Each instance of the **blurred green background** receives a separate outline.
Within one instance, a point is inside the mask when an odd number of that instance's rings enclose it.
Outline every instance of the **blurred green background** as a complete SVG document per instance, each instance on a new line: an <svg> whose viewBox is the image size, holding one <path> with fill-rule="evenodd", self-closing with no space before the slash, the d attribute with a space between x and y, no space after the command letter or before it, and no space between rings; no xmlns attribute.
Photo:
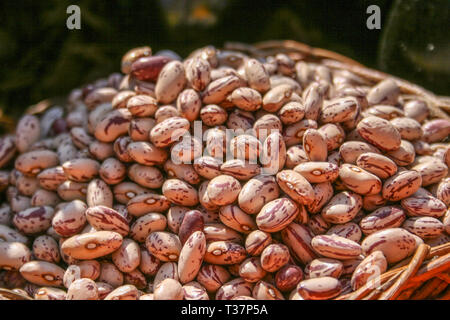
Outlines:
<svg viewBox="0 0 450 320"><path fill-rule="evenodd" d="M71 89L119 70L121 57L129 48L149 44L155 52L162 49L172 49L183 57L196 48L209 44L221 47L225 41L240 41L249 43L273 39L290 39L339 52L374 68L380 69L405 78L442 95L450 95L450 0L355 0L341 1L319 0L259 0L255 1L233 0L153 0L141 1L113 0L108 1L88 0L49 0L45 1L25 0L1 1L0 8L0 109L6 117L17 118L25 108L44 99L66 95ZM76 3L81 9L81 30L67 30L66 25L66 7ZM367 6L377 4L381 9L382 30L367 30Z"/></svg>

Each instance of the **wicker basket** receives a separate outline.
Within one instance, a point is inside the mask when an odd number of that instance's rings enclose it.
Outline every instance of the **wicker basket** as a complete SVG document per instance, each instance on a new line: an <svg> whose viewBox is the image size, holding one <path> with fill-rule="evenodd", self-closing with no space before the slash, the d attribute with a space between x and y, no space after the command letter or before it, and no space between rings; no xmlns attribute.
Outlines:
<svg viewBox="0 0 450 320"><path fill-rule="evenodd" d="M377 278L369 281L366 285L351 293L339 296L335 300L402 300L411 299L416 300L427 299L450 300L450 292L450 242L433 248L425 244L420 245L413 256L404 260ZM224 48L228 50L240 51L256 58L269 56L279 53L284 53L288 55L295 61L303 60L320 63L332 69L347 70L365 79L371 84L375 84L387 78L395 80L404 96L424 100L429 104L431 117L449 119L450 107L450 97L437 96L421 87L399 78L379 71L368 68L349 58L334 52L318 48L314 48L299 42L288 40L268 41L250 45L242 43L230 42L225 44ZM30 300L30 298L14 291L0 288L0 296L12 300ZM50 100L45 100L28 109L27 113L35 114L43 111L53 104Z"/></svg>

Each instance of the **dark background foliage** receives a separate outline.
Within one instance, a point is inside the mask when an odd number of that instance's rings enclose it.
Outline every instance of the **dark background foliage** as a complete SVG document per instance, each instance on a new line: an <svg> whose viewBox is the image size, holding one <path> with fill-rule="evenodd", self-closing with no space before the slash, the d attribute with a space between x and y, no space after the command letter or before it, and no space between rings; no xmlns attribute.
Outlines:
<svg viewBox="0 0 450 320"><path fill-rule="evenodd" d="M121 56L130 48L142 45L150 45L154 52L163 49L172 49L184 57L194 49L209 44L221 47L225 41L240 41L250 43L272 39L290 39L336 51L349 56L371 67L384 70L422 85L438 94L450 95L450 44L448 31L450 27L450 0L347 0L343 1L321 0L250 0L157 0L136 1L118 0L103 1L95 0L15 0L0 2L0 109L5 117L17 118L25 108L46 98L62 96L74 88L119 70ZM367 8L371 3L381 7L382 30L368 30L366 26ZM66 25L66 9L71 3L81 7L81 30L67 30Z"/></svg>

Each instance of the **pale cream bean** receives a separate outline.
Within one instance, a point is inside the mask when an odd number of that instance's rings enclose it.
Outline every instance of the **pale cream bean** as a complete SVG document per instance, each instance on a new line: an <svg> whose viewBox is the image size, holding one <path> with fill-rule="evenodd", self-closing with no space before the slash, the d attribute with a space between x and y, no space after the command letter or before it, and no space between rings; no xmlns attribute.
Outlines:
<svg viewBox="0 0 450 320"><path fill-rule="evenodd" d="M281 121L284 125L288 125L293 124L303 119L305 114L305 105L299 102L288 102L278 111L278 115Z"/></svg>
<svg viewBox="0 0 450 320"><path fill-rule="evenodd" d="M293 221L296 217L299 212L299 208L296 203L288 198L279 198L268 203L264 206L256 217L256 223L259 229L266 232L277 232L283 229Z"/></svg>
<svg viewBox="0 0 450 320"><path fill-rule="evenodd" d="M63 278L64 274L64 269L55 264L49 262L43 261L31 261L22 265L19 270L21 275L28 281L34 284L42 286L53 286L57 287L62 285Z"/></svg>
<svg viewBox="0 0 450 320"><path fill-rule="evenodd" d="M235 106L245 111L254 111L258 110L261 106L262 102L262 98L260 93L254 89L246 87L242 87L234 90L230 95L231 101Z"/></svg>
<svg viewBox="0 0 450 320"><path fill-rule="evenodd" d="M361 229L356 223L352 222L347 222L349 223L335 225L329 229L326 233L328 235L337 235L348 239L359 243L362 236L362 232Z"/></svg>
<svg viewBox="0 0 450 320"><path fill-rule="evenodd" d="M207 156L206 156L195 159L193 166L196 172L201 176L207 179L212 179L220 175L221 174L220 167L222 163L222 161L216 158L211 157Z"/></svg>
<svg viewBox="0 0 450 320"><path fill-rule="evenodd" d="M221 207L219 211L219 216L221 221L227 226L239 232L244 233L248 233L258 228L253 218L243 211L236 205L227 205Z"/></svg>
<svg viewBox="0 0 450 320"><path fill-rule="evenodd" d="M338 224L343 224L348 222L352 220L362 208L362 200L361 196L355 193L347 191L343 191L333 196L329 203L323 208L321 214L324 219L328 222Z"/></svg>
<svg viewBox="0 0 450 320"><path fill-rule="evenodd" d="M101 264L100 274L97 281L105 283L111 286L110 291L114 290L113 289L122 285L124 281L124 277L122 272L120 272L118 268L112 263L107 261L102 261Z"/></svg>
<svg viewBox="0 0 450 320"><path fill-rule="evenodd" d="M113 209L106 206L101 205L97 205L89 208L85 211L86 219L96 230L101 231L99 230L111 231L119 233L121 236L125 236L129 233L129 229L128 222L120 213Z"/></svg>
<svg viewBox="0 0 450 320"><path fill-rule="evenodd" d="M387 104L394 105L397 101L400 91L400 89L394 80L390 79L385 79L369 90L367 97L367 99L370 105L381 104Z"/></svg>
<svg viewBox="0 0 450 320"><path fill-rule="evenodd" d="M242 210L249 214L254 214L258 213L264 205L268 202L276 199L279 195L280 191L275 179L273 176L260 175L251 179L244 185L239 194L238 200L239 206Z"/></svg>
<svg viewBox="0 0 450 320"><path fill-rule="evenodd" d="M245 64L245 75L250 87L262 93L267 92L270 88L270 84L269 75L264 67L262 63L255 59L248 59Z"/></svg>
<svg viewBox="0 0 450 320"><path fill-rule="evenodd" d="M291 147L287 149L286 156L286 160L285 167L289 169L292 169L297 165L304 162L308 162L309 160L306 154L306 153L301 145L296 145L298 146L291 146Z"/></svg>
<svg viewBox="0 0 450 320"><path fill-rule="evenodd" d="M253 283L258 281L265 277L267 273L263 268L262 268L260 260L258 257L253 257L245 260L240 264L239 269L239 276L243 278L245 281Z"/></svg>
<svg viewBox="0 0 450 320"><path fill-rule="evenodd" d="M293 87L288 84L282 84L273 88L266 93L263 98L263 109L269 112L277 112L285 103L289 101L293 93Z"/></svg>
<svg viewBox="0 0 450 320"><path fill-rule="evenodd" d="M207 292L205 288L199 283L195 281L190 282L183 285L184 299L187 300L210 300Z"/></svg>
<svg viewBox="0 0 450 320"><path fill-rule="evenodd" d="M379 231L372 234L365 238L361 244L363 251L366 256L377 250L381 251L386 258L388 264L396 263L411 255L415 250L418 245L416 241L415 236L406 230L401 228L390 228L388 229Z"/></svg>
<svg viewBox="0 0 450 320"><path fill-rule="evenodd" d="M353 97L346 97L344 98L338 98L331 100L324 104L320 110L320 118L319 118L322 123L339 123L348 121L354 118L358 112L359 106L357 99Z"/></svg>
<svg viewBox="0 0 450 320"><path fill-rule="evenodd" d="M356 242L346 238L332 234L333 235L319 235L314 237L311 242L311 245L315 251L324 256L330 258L334 258L340 260L344 260L353 259L359 256L362 252L361 246Z"/></svg>
<svg viewBox="0 0 450 320"><path fill-rule="evenodd" d="M277 182L281 189L295 201L301 204L307 205L312 203L314 200L314 191L310 183L300 174L292 170L284 170L279 172L276 176Z"/></svg>
<svg viewBox="0 0 450 320"><path fill-rule="evenodd" d="M206 150L210 156L215 158L217 162L222 160L223 156L226 152L226 145L227 141L226 134L224 131L217 128L213 128L206 132Z"/></svg>
<svg viewBox="0 0 450 320"><path fill-rule="evenodd" d="M155 125L156 125L156 121L152 118L135 118L131 120L128 132L129 137L134 141L147 141L149 137L150 132Z"/></svg>
<svg viewBox="0 0 450 320"><path fill-rule="evenodd" d="M167 211L170 206L170 202L165 196L156 194L148 193L145 193L138 195L128 201L127 205L127 209L130 214L136 216L141 216L149 212L163 212Z"/></svg>
<svg viewBox="0 0 450 320"><path fill-rule="evenodd" d="M163 185L164 179L161 172L155 167L150 167L138 164L134 164L128 168L128 177L133 181L143 187L153 189L158 189Z"/></svg>
<svg viewBox="0 0 450 320"><path fill-rule="evenodd" d="M236 297L241 296L251 296L252 294L253 284L245 281L243 278L236 278L223 284L217 291L215 297L216 300L230 300Z"/></svg>
<svg viewBox="0 0 450 320"><path fill-rule="evenodd" d="M36 238L33 243L32 251L33 255L36 259L53 263L58 263L60 260L60 256L59 252L58 243L50 236L43 235Z"/></svg>
<svg viewBox="0 0 450 320"><path fill-rule="evenodd" d="M97 286L93 280L84 278L82 279L78 279L72 282L68 288L66 300L98 300L99 298Z"/></svg>
<svg viewBox="0 0 450 320"><path fill-rule="evenodd" d="M358 123L357 130L360 135L367 141L377 147L385 151L395 151L400 147L401 139L400 133L398 131L390 122L384 119L374 116L370 116L365 118Z"/></svg>
<svg viewBox="0 0 450 320"><path fill-rule="evenodd" d="M357 166L350 164L343 164L339 169L339 177L340 179L348 189L359 194L364 195L371 195L376 194L380 192L382 188L382 183L380 179L375 175Z"/></svg>
<svg viewBox="0 0 450 320"><path fill-rule="evenodd" d="M24 115L19 121L16 126L15 143L17 150L21 153L27 152L34 143L38 141L41 133L39 120L36 116L32 115Z"/></svg>
<svg viewBox="0 0 450 320"><path fill-rule="evenodd" d="M367 282L380 276L387 270L387 262L385 257L381 251L374 251L366 257L356 268L352 273L351 282L352 289L356 290L366 284Z"/></svg>
<svg viewBox="0 0 450 320"><path fill-rule="evenodd" d="M382 195L384 199L392 201L397 201L406 198L415 193L419 189L422 184L422 178L419 172L412 170L407 170L398 172L393 176L389 178L384 182L382 190Z"/></svg>
<svg viewBox="0 0 450 320"><path fill-rule="evenodd" d="M284 139L287 147L302 143L303 135L306 130L311 128L313 129L317 129L318 125L316 121L308 119L304 119L294 124L287 126L284 131L283 134Z"/></svg>
<svg viewBox="0 0 450 320"><path fill-rule="evenodd" d="M15 227L21 232L28 235L35 234L43 232L48 229L51 225L54 214L54 208L46 206L42 206L40 207L32 207L25 210L19 212L15 214L12 221Z"/></svg>
<svg viewBox="0 0 450 320"><path fill-rule="evenodd" d="M126 109L121 108L110 112L100 121L98 123L95 128L95 138L102 142L112 142L120 136L125 135L128 131L129 126L132 116L132 114Z"/></svg>
<svg viewBox="0 0 450 320"><path fill-rule="evenodd" d="M119 91L114 97L111 102L112 107L115 109L126 108L127 104L127 101L132 97L136 95L137 94L133 91L129 90L122 90L124 91Z"/></svg>
<svg viewBox="0 0 450 320"><path fill-rule="evenodd" d="M104 299L105 300L138 300L140 295L139 291L138 290L135 286L131 285L124 285L115 289L107 295Z"/></svg>
<svg viewBox="0 0 450 320"><path fill-rule="evenodd" d="M409 141L403 140L402 139L399 149L392 151L388 152L386 155L390 158L399 166L405 166L409 165L413 163L415 159L415 150L413 145Z"/></svg>
<svg viewBox="0 0 450 320"><path fill-rule="evenodd" d="M286 146L282 137L281 133L277 132L273 132L266 138L262 146L262 150L260 160L263 166L262 172L265 174L275 174L283 168L285 164L286 160Z"/></svg>
<svg viewBox="0 0 450 320"><path fill-rule="evenodd" d="M257 300L284 300L283 294L272 284L264 281L260 280L255 285L252 291L252 297L256 299Z"/></svg>
<svg viewBox="0 0 450 320"><path fill-rule="evenodd" d="M251 161L256 161L260 154L262 148L261 144L256 137L250 135L244 134L245 135L240 135L231 139L230 144L230 150L234 157L238 159L243 159Z"/></svg>
<svg viewBox="0 0 450 320"><path fill-rule="evenodd" d="M217 79L209 83L206 88L203 92L202 100L204 104L216 104L224 101L229 94L242 85L240 78L235 75L228 75Z"/></svg>
<svg viewBox="0 0 450 320"><path fill-rule="evenodd" d="M275 272L289 262L290 256L288 247L286 245L275 243L277 244L271 244L264 248L264 250L262 251L260 259L262 268L269 272Z"/></svg>
<svg viewBox="0 0 450 320"><path fill-rule="evenodd" d="M172 233L160 231L155 231L150 234L147 238L145 244L150 253L160 260L166 262L173 261L177 261L179 257L182 246L178 236Z"/></svg>
<svg viewBox="0 0 450 320"><path fill-rule="evenodd" d="M223 265L231 265L235 264L240 263L244 260L246 256L246 252L244 248L240 245L236 243L229 241L215 241L207 244L206 251L204 257L204 261L208 263Z"/></svg>
<svg viewBox="0 0 450 320"><path fill-rule="evenodd" d="M369 152L365 153L360 154L356 160L357 166L377 176L381 179L386 179L393 175L397 172L397 165L392 160L385 156L376 153Z"/></svg>
<svg viewBox="0 0 450 320"><path fill-rule="evenodd" d="M202 104L201 99L199 95L195 90L191 89L186 89L180 93L177 98L176 105L177 103L177 109L180 116L186 119L191 122L197 119L199 115Z"/></svg>
<svg viewBox="0 0 450 320"><path fill-rule="evenodd" d="M199 175L195 170L193 165L185 164L177 164L173 163L170 159L165 162L164 167L165 172L167 173L169 177L172 177L180 179L194 185L199 183L200 179Z"/></svg>
<svg viewBox="0 0 450 320"><path fill-rule="evenodd" d="M116 201L122 204L127 204L130 200L136 196L141 195L145 193L151 193L149 190L142 187L134 183L130 182L122 182L113 187L113 191L114 197Z"/></svg>
<svg viewBox="0 0 450 320"><path fill-rule="evenodd" d="M342 286L339 280L331 277L318 277L320 278L315 278L301 281L298 285L297 288L298 293L306 300L326 300L331 299L339 295L342 290Z"/></svg>
<svg viewBox="0 0 450 320"><path fill-rule="evenodd" d="M157 102L155 98L149 95L145 95L139 94L141 95L136 95L130 98L127 102L126 106L129 112L133 115L137 117L147 117L155 115L155 113L158 107Z"/></svg>
<svg viewBox="0 0 450 320"><path fill-rule="evenodd" d="M343 270L343 265L341 261L335 259L325 258L319 258L311 261L305 268L305 273L306 279L318 278L323 277L330 277L338 279L341 275Z"/></svg>
<svg viewBox="0 0 450 320"><path fill-rule="evenodd" d="M304 177L311 183L315 183L332 182L338 178L339 172L339 167L333 163L327 162L305 162L297 165L293 170L299 173Z"/></svg>
<svg viewBox="0 0 450 320"><path fill-rule="evenodd" d="M59 163L58 155L54 152L49 150L36 150L24 153L18 156L15 161L15 168L19 171L26 175L35 176L45 169L57 166Z"/></svg>
<svg viewBox="0 0 450 320"><path fill-rule="evenodd" d="M254 122L254 118L252 124L252 125L255 132L256 136L260 141L264 141L271 133L278 132L282 131L283 126L280 120L276 115L268 113L262 116ZM241 126L245 131L248 127ZM227 127L232 128L230 127L227 122Z"/></svg>
<svg viewBox="0 0 450 320"><path fill-rule="evenodd" d="M185 67L186 71L186 75L187 81L195 90L200 91L204 90L211 80L211 66L207 60L200 57L194 57Z"/></svg>
<svg viewBox="0 0 450 320"><path fill-rule="evenodd" d="M431 217L413 217L408 219L403 223L402 227L423 239L433 238L437 237L443 233L444 229L444 224L439 220L435 218Z"/></svg>
<svg viewBox="0 0 450 320"><path fill-rule="evenodd" d="M443 162L439 161L433 162L426 162L418 164L412 167L411 170L415 170L415 171L419 172L422 178L422 186L428 186L432 184L440 182L442 178L446 177L448 173L448 168Z"/></svg>
<svg viewBox="0 0 450 320"><path fill-rule="evenodd" d="M100 177L108 184L117 184L124 180L126 176L126 168L124 164L120 161L114 158L108 158L103 161L100 167L99 172Z"/></svg>
<svg viewBox="0 0 450 320"><path fill-rule="evenodd" d="M165 197L171 202L177 205L188 206L194 206L198 203L199 199L197 190L187 183L181 180L177 179L170 179L165 181L162 187L162 191Z"/></svg>
<svg viewBox="0 0 450 320"><path fill-rule="evenodd" d="M400 109L396 107L387 105L385 105L379 104L381 105L376 105L364 111L364 116L374 116L382 118L386 120L390 120L399 117L404 117L404 112Z"/></svg>
<svg viewBox="0 0 450 320"><path fill-rule="evenodd" d="M140 249L138 243L128 238L124 238L121 245L117 250L112 253L111 257L113 262L121 272L128 273L126 272L131 272L139 266L141 257L140 254Z"/></svg>
<svg viewBox="0 0 450 320"><path fill-rule="evenodd" d="M0 268L6 270L19 270L23 265L31 260L32 254L30 250L25 244L18 242L8 242L0 241Z"/></svg>
<svg viewBox="0 0 450 320"><path fill-rule="evenodd" d="M417 100L410 100L404 104L403 109L406 117L414 119L419 122L421 123L428 117L429 113L428 105L425 101Z"/></svg>
<svg viewBox="0 0 450 320"><path fill-rule="evenodd" d="M63 237L69 237L74 235L80 232L83 228L85 226L86 220L85 212L88 207L83 201L77 200L73 200L62 208L56 212L52 220L52 226L55 232L59 235Z"/></svg>
<svg viewBox="0 0 450 320"><path fill-rule="evenodd" d="M159 74L155 89L155 94L158 102L164 104L170 103L175 100L178 95L183 89L186 83L185 71L182 63L178 61L171 61L164 66Z"/></svg>
<svg viewBox="0 0 450 320"><path fill-rule="evenodd" d="M419 122L411 118L405 117L400 117L393 119L390 121L393 126L398 130L401 136L401 138L410 141L417 140L421 138L423 134L421 126Z"/></svg>
<svg viewBox="0 0 450 320"><path fill-rule="evenodd" d="M450 135L450 121L446 119L435 119L426 123L422 126L423 134L423 140L428 143L438 142L443 140Z"/></svg>
<svg viewBox="0 0 450 320"><path fill-rule="evenodd" d="M66 300L66 292L63 290L55 288L47 287L42 287L38 289L34 295L34 299L37 300Z"/></svg>
<svg viewBox="0 0 450 320"><path fill-rule="evenodd" d="M160 268L161 264L160 260L150 253L148 251L145 247L141 247L141 260L138 268L144 275L151 276L155 276Z"/></svg>
<svg viewBox="0 0 450 320"><path fill-rule="evenodd" d="M113 203L113 194L111 190L107 184L103 180L99 179L93 179L88 185L86 197L86 201L89 207L93 207L99 205L108 207L112 207Z"/></svg>
<svg viewBox="0 0 450 320"><path fill-rule="evenodd" d="M210 264L203 264L197 276L197 281L202 285L203 285L208 292L215 292L224 284L230 279L230 273L223 267L218 265Z"/></svg>
<svg viewBox="0 0 450 320"><path fill-rule="evenodd" d="M227 161L220 166L220 172L224 175L228 175L233 177L239 180L245 181L250 179L260 174L261 170L260 166L253 161L248 161L241 159L233 159Z"/></svg>
<svg viewBox="0 0 450 320"><path fill-rule="evenodd" d="M154 300L183 300L184 294L184 292L182 286L179 281L172 279L165 279L159 284L155 287L154 296Z"/></svg>
<svg viewBox="0 0 450 320"><path fill-rule="evenodd" d="M101 257L113 252L119 248L122 243L123 238L119 233L108 231L97 231L73 236L62 243L61 249L63 253L73 258L86 260Z"/></svg>
<svg viewBox="0 0 450 320"><path fill-rule="evenodd" d="M213 178L209 183L207 187L206 192L211 202L217 205L225 205L233 203L237 198L241 190L241 186L238 180L233 177L226 175L220 175L220 176Z"/></svg>
<svg viewBox="0 0 450 320"><path fill-rule="evenodd" d="M166 228L167 224L167 218L163 215L159 213L149 213L140 217L134 221L130 228L130 237L136 241L142 243L144 243L148 235L155 231L162 231Z"/></svg>
<svg viewBox="0 0 450 320"><path fill-rule="evenodd" d="M210 104L201 108L200 113L200 117L204 124L208 126L215 126L224 124L227 120L228 116L227 112L221 107L217 105L211 104Z"/></svg>
<svg viewBox="0 0 450 320"><path fill-rule="evenodd" d="M401 208L396 206L385 206L387 207L382 207L374 211L370 214L366 216L362 219L360 223L361 229L365 235L368 235L378 231L390 228L400 227L406 219L405 211Z"/></svg>
<svg viewBox="0 0 450 320"><path fill-rule="evenodd" d="M188 282L193 281L196 277L201 267L206 250L206 240L205 236L202 231L196 231L191 234L184 244L180 252L178 264L178 269L179 281L184 284Z"/></svg>
<svg viewBox="0 0 450 320"><path fill-rule="evenodd" d="M113 150L115 155L117 159L124 163L133 162L134 159L132 158L128 152L127 148L132 142L131 138L127 136L121 136L116 139L113 145Z"/></svg>
<svg viewBox="0 0 450 320"><path fill-rule="evenodd" d="M39 189L34 192L30 201L30 205L34 207L43 206L53 206L57 205L60 201L60 199L57 194L58 193L50 191L43 189Z"/></svg>
<svg viewBox="0 0 450 320"><path fill-rule="evenodd" d="M338 148L343 143L346 136L346 134L343 128L338 124L328 123L318 128L318 130L322 135L324 138L327 145L327 148L328 152L329 152Z"/></svg>

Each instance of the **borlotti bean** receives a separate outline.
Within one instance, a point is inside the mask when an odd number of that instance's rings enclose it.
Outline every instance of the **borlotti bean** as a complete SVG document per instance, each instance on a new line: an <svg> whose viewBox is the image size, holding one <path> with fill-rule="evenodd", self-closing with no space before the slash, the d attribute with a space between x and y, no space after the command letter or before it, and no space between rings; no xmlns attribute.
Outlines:
<svg viewBox="0 0 450 320"><path fill-rule="evenodd" d="M256 59L236 51L222 50L209 46L196 50L184 60L172 52L153 55L151 47L145 46L130 50L122 57L121 72L73 90L64 105L22 116L13 132L0 138L0 190L4 195L0 204L0 284L37 300L150 300L173 299L196 300L244 300L267 299L313 300L331 299L357 290L398 262L411 256L420 243L426 243L432 247L450 242L449 119L435 119L427 101L404 94L395 79L371 82L351 72L304 61L301 57L283 53Z"/></svg>

